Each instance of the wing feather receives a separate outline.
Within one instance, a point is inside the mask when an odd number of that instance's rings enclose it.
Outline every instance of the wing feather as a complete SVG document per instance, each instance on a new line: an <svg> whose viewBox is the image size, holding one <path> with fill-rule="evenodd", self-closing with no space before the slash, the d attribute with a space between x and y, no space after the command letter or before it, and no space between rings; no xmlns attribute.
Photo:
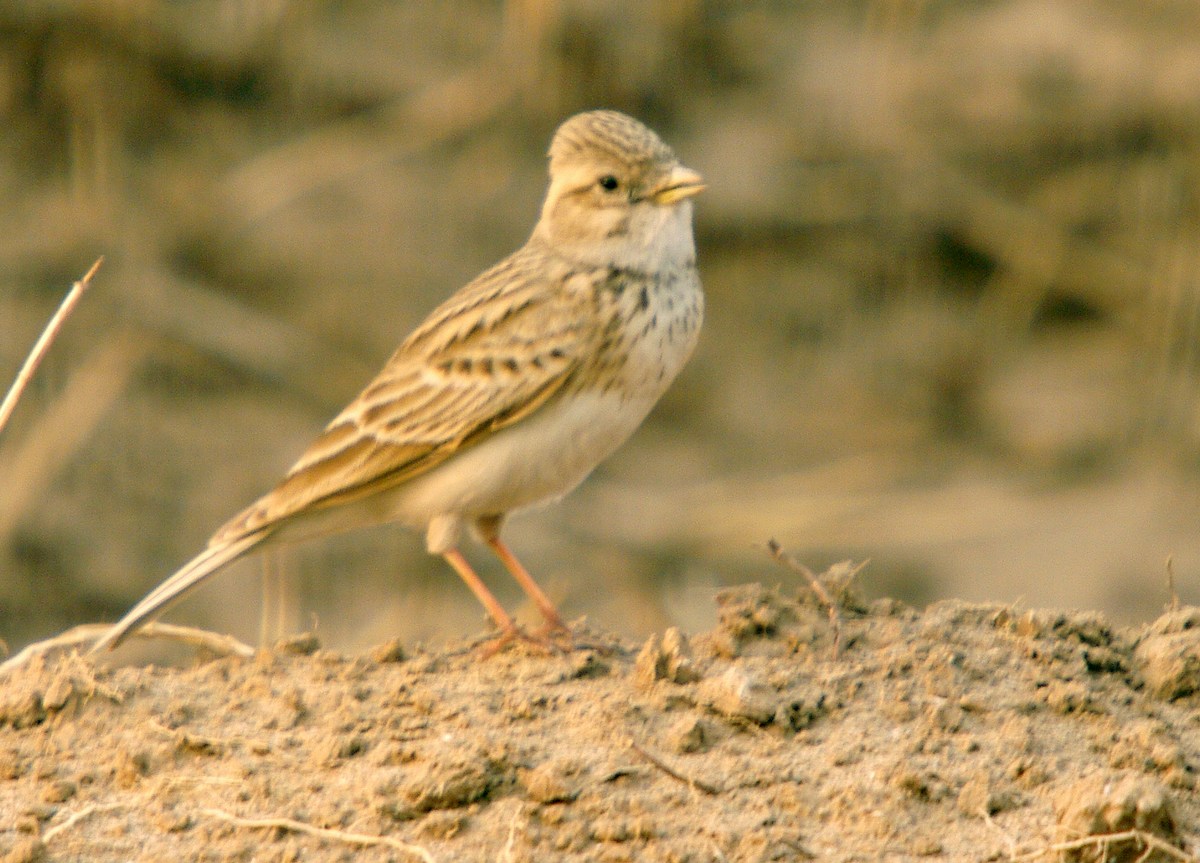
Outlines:
<svg viewBox="0 0 1200 863"><path fill-rule="evenodd" d="M570 272L547 273L545 260L526 248L490 269L438 307L396 351L379 374L306 450L280 484L217 531L210 543L224 543L308 512L344 503L389 488L431 469L462 449L534 412L562 388L587 356L597 338L594 293L563 288L572 281Z"/></svg>

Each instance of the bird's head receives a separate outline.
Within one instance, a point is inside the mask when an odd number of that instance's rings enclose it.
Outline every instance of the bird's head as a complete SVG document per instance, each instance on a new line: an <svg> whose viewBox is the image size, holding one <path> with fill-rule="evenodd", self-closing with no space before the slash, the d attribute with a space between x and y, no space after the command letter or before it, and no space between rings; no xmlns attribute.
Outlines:
<svg viewBox="0 0 1200 863"><path fill-rule="evenodd" d="M682 165L669 147L653 131L631 117L614 111L593 111L572 116L559 127L550 145L550 185L534 237L564 255L585 263L644 269L689 265L694 262L691 197L705 189L700 175Z"/></svg>

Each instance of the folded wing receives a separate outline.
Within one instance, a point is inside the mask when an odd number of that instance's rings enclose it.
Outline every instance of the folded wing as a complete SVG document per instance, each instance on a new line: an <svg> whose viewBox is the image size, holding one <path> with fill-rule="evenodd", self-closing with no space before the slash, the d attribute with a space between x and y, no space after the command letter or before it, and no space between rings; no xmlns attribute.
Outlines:
<svg viewBox="0 0 1200 863"><path fill-rule="evenodd" d="M342 504L390 488L433 468L467 446L537 410L565 386L597 339L591 292L564 290L562 280L548 280L543 267L525 266L522 251L489 270L441 306L400 347L377 376L350 405L329 424L275 488L220 529L210 543L221 544L275 526L304 513Z"/></svg>

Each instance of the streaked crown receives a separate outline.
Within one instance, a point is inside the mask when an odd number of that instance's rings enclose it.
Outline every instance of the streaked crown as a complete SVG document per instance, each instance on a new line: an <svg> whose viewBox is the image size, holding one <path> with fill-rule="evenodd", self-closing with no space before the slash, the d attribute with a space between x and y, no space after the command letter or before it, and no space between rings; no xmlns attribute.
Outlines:
<svg viewBox="0 0 1200 863"><path fill-rule="evenodd" d="M580 155L605 155L625 164L672 163L677 161L675 154L653 131L632 117L613 110L596 110L575 115L562 123L553 137L549 151L551 173L560 164Z"/></svg>

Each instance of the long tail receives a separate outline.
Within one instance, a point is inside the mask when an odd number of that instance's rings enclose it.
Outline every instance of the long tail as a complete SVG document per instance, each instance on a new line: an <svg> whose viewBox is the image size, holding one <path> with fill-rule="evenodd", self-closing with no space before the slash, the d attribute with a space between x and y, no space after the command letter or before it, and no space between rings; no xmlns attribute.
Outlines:
<svg viewBox="0 0 1200 863"><path fill-rule="evenodd" d="M270 533L270 529L263 529L238 538L209 547L191 560L163 582L139 602L100 639L91 648L91 653L113 649L139 628L216 573L224 566L244 554L263 540Z"/></svg>

